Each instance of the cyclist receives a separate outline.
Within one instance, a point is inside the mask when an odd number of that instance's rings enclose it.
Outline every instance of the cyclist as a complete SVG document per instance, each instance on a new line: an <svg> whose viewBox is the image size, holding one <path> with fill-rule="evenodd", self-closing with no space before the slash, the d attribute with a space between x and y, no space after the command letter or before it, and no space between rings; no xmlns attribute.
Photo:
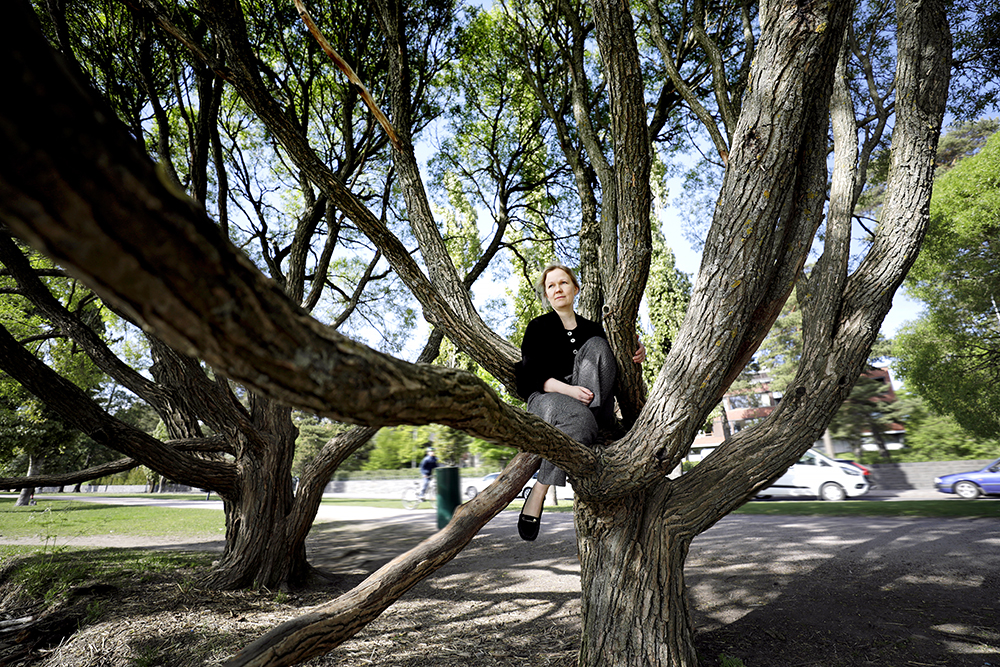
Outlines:
<svg viewBox="0 0 1000 667"><path fill-rule="evenodd" d="M421 502L425 499L425 495L430 484L432 472L439 464L432 448L427 448L425 457L422 460L419 467L423 478L419 494L419 498Z"/></svg>

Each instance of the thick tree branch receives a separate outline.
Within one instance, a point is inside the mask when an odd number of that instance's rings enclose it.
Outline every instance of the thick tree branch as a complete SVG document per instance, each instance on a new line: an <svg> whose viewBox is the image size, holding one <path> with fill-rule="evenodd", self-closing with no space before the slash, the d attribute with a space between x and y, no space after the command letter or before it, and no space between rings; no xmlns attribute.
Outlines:
<svg viewBox="0 0 1000 667"><path fill-rule="evenodd" d="M159 4L147 2L143 0L124 0L132 9L151 13L153 18L160 27L186 47L200 62L213 71L222 79L229 79L229 73L224 64L208 53L201 46L197 40L172 21L169 12Z"/></svg>
<svg viewBox="0 0 1000 667"><path fill-rule="evenodd" d="M359 90L363 100L385 131L396 150L403 150L399 137L388 119L371 96L367 88L347 62L341 57L325 38L312 18L302 0L294 0L295 5L298 12L310 33L327 55L333 60L336 65Z"/></svg>
<svg viewBox="0 0 1000 667"><path fill-rule="evenodd" d="M656 0L647 0L646 4L650 15L650 29L653 41L660 53L660 58L675 89L683 98L709 134L721 161L724 165L728 163L729 148L727 137L723 135L709 112L701 102L695 91L682 77L677 67L670 45L667 41L662 28L665 19ZM730 110L728 102L723 94L726 108L721 108L726 129L728 134L736 124ZM703 27L698 32L700 40L709 41ZM713 69L721 66L721 62L713 61ZM702 7L702 20L705 12ZM715 83L718 87L717 73Z"/></svg>
<svg viewBox="0 0 1000 667"><path fill-rule="evenodd" d="M76 342L101 370L144 400L162 417L174 437L192 437L198 435L198 419L202 419L217 432L226 432L233 436L238 429L252 441L257 437L243 408L207 378L196 361L178 355L150 335L149 342L156 362L151 370L160 382L152 382L122 362L108 347L97 333L83 322L77 314L69 311L56 299L42 282L28 260L7 234L0 234L0 260L11 272L22 291L48 320L56 326L62 334ZM191 424L188 428L172 429L179 422Z"/></svg>
<svg viewBox="0 0 1000 667"><path fill-rule="evenodd" d="M2 81L22 101L0 118L0 220L69 269L83 275L96 292L135 317L171 347L202 358L220 372L264 395L335 420L372 426L441 423L494 442L513 443L579 471L591 468L595 454L539 419L504 403L487 385L471 374L444 368L401 362L350 340L309 317L228 242L197 205L159 177L156 169L112 116L93 112L103 105L83 88L66 89L66 75L46 45L29 54L16 53ZM31 127L60 128L59 132L25 131Z"/></svg>
<svg viewBox="0 0 1000 667"><path fill-rule="evenodd" d="M693 11L692 31L698 43L704 51L711 67L713 83L714 97L728 137L731 137L736 126L738 115L730 97L729 84L726 77L724 56L715 42L709 35L706 28L707 18L707 8L704 0L695 0Z"/></svg>
<svg viewBox="0 0 1000 667"><path fill-rule="evenodd" d="M592 0L595 24L611 105L615 112L610 116L614 156L615 188L613 195L617 225L618 261L614 263L613 272L605 275L606 302L604 308L604 326L619 366L617 397L624 421L631 426L645 402L645 393L640 367L631 361L636 345L636 325L641 299L645 289L651 260L650 193L651 147L648 137L643 81L632 16L628 4L613 1ZM608 242L606 226L602 226L602 246ZM610 198L605 192L604 206Z"/></svg>
<svg viewBox="0 0 1000 667"><path fill-rule="evenodd" d="M336 175L319 159L298 127L270 95L257 70L257 59L249 47L244 17L238 3L228 0L202 0L205 17L226 54L231 74L228 79L286 149L294 162L382 251L386 258L423 307L425 316L433 325L446 328L450 339L508 387L513 390L513 364L517 358L517 349L495 334L480 318L441 244L431 215L408 140L409 132L407 123L397 118L395 126L408 150L395 152L398 168L407 170L400 175L405 192L414 197L410 203L410 212L432 280L425 276L402 243L346 187ZM400 107L393 101L392 108L395 117ZM146 5L155 5L155 0L143 0Z"/></svg>
<svg viewBox="0 0 1000 667"><path fill-rule="evenodd" d="M640 485L678 464L699 426L769 329L809 251L811 237L822 215L825 190L825 131L832 78L840 43L850 11L850 2L837 1L801 14L797 3L768 2L761 9L762 39L730 153L730 160L687 315L649 400L658 408L641 414L636 430L659 430L662 436L647 439L640 448L662 461L663 468L647 467L635 482Z"/></svg>
<svg viewBox="0 0 1000 667"><path fill-rule="evenodd" d="M63 474L13 478L0 478L0 488L15 489L74 485L127 471L139 467L142 463L132 458L125 458L81 470ZM167 440L164 444L174 448L178 451L209 453L233 453L223 438L216 436L207 438L175 440Z"/></svg>
<svg viewBox="0 0 1000 667"><path fill-rule="evenodd" d="M726 475L739 474L759 488L775 479L820 436L858 377L882 322L892 303L892 297L916 257L927 225L936 147L947 96L951 43L944 3L937 0L918 2L902 0L898 3L897 115L892 141L893 151L886 203L877 239L859 269L848 279L841 306L830 305L836 311L835 326L829 329L814 327L804 346L803 354L795 380L787 389L779 406L761 426L742 431L727 441L710 457L677 484L679 493L696 493L705 483L729 490L716 499L720 507L688 519L702 530L746 500L746 494L732 491L738 486L721 483ZM738 470L719 462L740 460ZM847 183L837 189L847 192Z"/></svg>
<svg viewBox="0 0 1000 667"><path fill-rule="evenodd" d="M107 346L97 333L81 321L78 315L67 310L51 293L39 278L43 274L33 267L4 229L0 228L0 260L17 282L21 291L44 315L54 325L64 334L77 342L100 369L157 409L164 407L165 397L155 384L123 363ZM65 271L59 270L58 275L66 276Z"/></svg>
<svg viewBox="0 0 1000 667"><path fill-rule="evenodd" d="M823 254L817 262L809 280L803 280L799 302L803 308L803 341L807 346L812 338L827 342L833 334L836 318L819 316L824 309L838 312L847 275L850 252L852 219L856 198L855 182L858 152L858 134L851 97L847 85L848 44L846 39L838 60L830 106L830 113L834 142L834 159L827 218L827 229Z"/></svg>
<svg viewBox="0 0 1000 667"><path fill-rule="evenodd" d="M337 435L325 444L317 456L305 466L295 502L296 510L296 517L290 524L289 529L296 539L304 540L311 528L319 507L326 483L346 458L370 440L379 431L377 427L358 426ZM443 334L440 330L434 329L431 333L426 344L418 359L418 363L430 363L438 357Z"/></svg>
<svg viewBox="0 0 1000 667"><path fill-rule="evenodd" d="M952 45L945 8L940 0L900 0L897 4L898 42L896 116L892 137L891 163L886 187L887 195L873 245L856 272L849 279L845 291L843 320L847 322L855 320L875 304L882 317L891 306L892 298L919 252L927 228L935 156L949 83ZM877 327L869 335L874 340Z"/></svg>
<svg viewBox="0 0 1000 667"><path fill-rule="evenodd" d="M411 227L418 241L423 259L433 285L456 315L469 322L477 324L479 339L491 340L501 348L506 345L481 320L472 303L469 293L456 269L435 221L413 148L411 101L412 96L410 71L409 48L404 30L405 3L395 0L381 0L375 3L378 20L387 43L387 52L390 56L389 77L389 104L401 140L394 143L393 160L399 179ZM449 337L466 352L461 336L453 335L449 326ZM469 354L481 363L477 354Z"/></svg>
<svg viewBox="0 0 1000 667"><path fill-rule="evenodd" d="M29 477L0 478L0 488L9 489L37 488L42 487L61 487L86 482L106 476L121 473L135 468L141 465L138 461L129 457L79 471L56 475L41 475Z"/></svg>
<svg viewBox="0 0 1000 667"><path fill-rule="evenodd" d="M580 276L584 289L578 297L578 312L591 319L599 320L604 299L604 287L600 262L601 226L598 217L598 202L595 190L595 175L602 183L610 181L611 171L603 154L588 115L583 112L588 106L579 102L587 97L584 91L588 86L583 68L583 53L584 31L578 16L569 14L573 11L568 2L561 1L554 12L564 16L573 44L568 44L556 34L551 37L562 53L570 76L569 85L557 87L555 92L549 92L546 83L563 77L554 76L547 68L551 60L550 51L529 30L527 26L517 22L515 29L519 32L523 63L522 71L524 80L533 90L534 95L552 123L564 158L573 175L577 194L580 202L580 223L579 244ZM570 109L575 116L580 137L579 145L566 120ZM584 151L597 160L592 168L584 158Z"/></svg>
<svg viewBox="0 0 1000 667"><path fill-rule="evenodd" d="M0 328L0 368L37 396L44 396L48 407L54 410L68 423L79 429L98 443L127 455L147 466L180 482L204 488L213 488L223 495L233 492L234 469L231 464L207 460L180 454L175 449L139 430L120 422L102 410L76 386L53 371L18 344L4 326Z"/></svg>

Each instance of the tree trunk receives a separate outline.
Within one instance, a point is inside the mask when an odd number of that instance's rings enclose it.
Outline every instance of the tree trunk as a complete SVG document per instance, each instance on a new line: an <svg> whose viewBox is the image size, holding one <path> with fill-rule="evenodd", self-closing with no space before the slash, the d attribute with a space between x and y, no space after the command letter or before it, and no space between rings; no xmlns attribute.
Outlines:
<svg viewBox="0 0 1000 667"><path fill-rule="evenodd" d="M26 487L21 489L20 493L14 506L27 506L31 505L33 496L35 492L35 487ZM27 477L34 477L41 474L40 463L37 456L29 452L29 461Z"/></svg>
<svg viewBox="0 0 1000 667"><path fill-rule="evenodd" d="M834 450L832 435L830 432L829 428L825 430L823 435L824 449L827 455L831 458L835 458L836 454Z"/></svg>
<svg viewBox="0 0 1000 667"><path fill-rule="evenodd" d="M34 494L35 490L33 487L22 488L16 501L15 506L23 507L31 505L31 500Z"/></svg>
<svg viewBox="0 0 1000 667"><path fill-rule="evenodd" d="M286 589L301 585L313 570L306 560L305 533L295 537L295 501L291 468L298 431L291 419L291 409L270 400L251 394L251 415L263 442L242 442L237 458L239 491L237 498L224 498L226 514L226 547L223 557L206 579L206 585L228 589L256 586Z"/></svg>
<svg viewBox="0 0 1000 667"><path fill-rule="evenodd" d="M895 291L918 248L926 220L933 154L946 92L949 53L936 42L946 29L942 2L900 2L899 95L886 207L873 248L841 293L821 280L797 379L765 426L739 432L691 473L668 485L663 476L682 458L696 429L763 335L797 275L820 217L825 175L824 94L830 57L835 57L847 4L762 3L760 55L738 132L691 309L648 404L630 435L595 451L578 445L548 426L504 405L488 386L456 371L403 363L381 356L306 318L219 238L216 226L171 192L130 144L110 132L99 141L78 141L100 135L75 129L87 113L70 113L56 122L38 98L59 73L33 78L46 58L11 59L4 86L19 103L4 111L3 184L0 213L6 224L60 261L88 276L106 297L135 313L166 341L205 360L230 377L281 401L341 421L371 425L443 423L492 441L511 443L565 465L579 483L576 518L583 574L583 629L580 665L696 665L682 569L691 540L777 475L821 434L858 372ZM215 576L227 586L271 583L293 575L301 541L279 541L306 509L296 506L290 487L291 430L285 410L253 400L254 429L234 436L238 480L225 488L232 546ZM464 546L476 531L512 497L531 472L525 469L464 507L443 532L386 566L365 586L269 634L260 644L282 643L289 663L337 646ZM304 157L302 170L322 182L371 237L383 240L435 321L443 323L476 353L486 345L442 296L439 301L399 240L385 238L384 226L316 164L311 151L288 151ZM239 71L252 49L233 38L226 61L232 76L257 84ZM124 444L154 461L166 447L136 432ZM268 99L258 113L275 113L275 134L294 147L302 143ZM70 161L58 179L44 172L38 156ZM484 365L509 383L511 371L499 352ZM229 2L213 23L239 27L236 3ZM207 479L206 469L229 473L221 463L208 461L186 472L191 479ZM50 107L74 111L74 89L68 89ZM94 414L92 434L101 435L107 422ZM257 664L277 664L274 653L259 653ZM623 8L602 1L600 16ZM629 159L629 150L616 151L616 167ZM60 132L25 132L34 127L56 128ZM611 70L635 78L629 66ZM636 136L616 131L615 141ZM636 207L621 190L616 198ZM123 258L122 247L138 254Z"/></svg>
<svg viewBox="0 0 1000 667"><path fill-rule="evenodd" d="M663 512L653 510L661 505L657 494L648 491L611 501L588 502L577 499L576 524L581 562L583 632L578 667L659 665L675 667L693 667L698 664L693 641L693 630L685 590L683 567L694 532L687 526L662 520Z"/></svg>

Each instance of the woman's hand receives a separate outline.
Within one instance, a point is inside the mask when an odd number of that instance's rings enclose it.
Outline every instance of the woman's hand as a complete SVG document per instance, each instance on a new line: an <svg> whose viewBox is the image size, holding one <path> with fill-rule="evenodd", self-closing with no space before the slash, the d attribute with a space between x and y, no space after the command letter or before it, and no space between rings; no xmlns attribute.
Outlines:
<svg viewBox="0 0 1000 667"><path fill-rule="evenodd" d="M581 386L577 386L567 385L568 391L563 393L578 400L588 407L594 398L593 392L586 388Z"/></svg>
<svg viewBox="0 0 1000 667"><path fill-rule="evenodd" d="M550 377L543 385L543 391L550 393L561 393L577 400L588 407L594 398L594 393L585 387L572 385L555 379Z"/></svg>
<svg viewBox="0 0 1000 667"><path fill-rule="evenodd" d="M638 364L640 364L644 362L646 358L646 350L643 344L639 338L637 333L636 337L638 345L638 348L633 357L633 361Z"/></svg>

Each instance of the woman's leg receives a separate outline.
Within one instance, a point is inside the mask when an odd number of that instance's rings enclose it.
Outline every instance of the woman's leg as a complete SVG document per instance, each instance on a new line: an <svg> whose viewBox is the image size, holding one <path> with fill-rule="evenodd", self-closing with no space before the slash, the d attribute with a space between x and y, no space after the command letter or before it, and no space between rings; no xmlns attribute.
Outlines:
<svg viewBox="0 0 1000 667"><path fill-rule="evenodd" d="M536 482L532 488L523 506L522 513L531 517L540 517L543 509L544 499L551 485Z"/></svg>
<svg viewBox="0 0 1000 667"><path fill-rule="evenodd" d="M586 387L594 393L594 398L589 407L595 414L598 424L602 426L610 424L614 418L614 390L617 377L617 365L608 343L604 338L595 337L587 341L581 348L575 359L571 384ZM585 444L593 442L580 440Z"/></svg>
<svg viewBox="0 0 1000 667"><path fill-rule="evenodd" d="M590 444L595 441L598 431L598 425L593 411L581 402L564 394L535 392L527 401L527 410L557 428L571 438L584 444ZM540 469L539 477L541 482L550 484L565 485L565 476L561 479L543 478L544 469ZM554 465L552 470L559 470Z"/></svg>
<svg viewBox="0 0 1000 667"><path fill-rule="evenodd" d="M587 444L591 443L597 438L598 426L593 411L576 399L557 393L548 393L536 392L528 399L527 408L531 412L577 441ZM551 485L565 486L566 476L562 470L547 460L543 460L539 470L537 480L524 504L518 524L520 534L523 539L534 540L538 531L539 519L542 513L545 495Z"/></svg>

